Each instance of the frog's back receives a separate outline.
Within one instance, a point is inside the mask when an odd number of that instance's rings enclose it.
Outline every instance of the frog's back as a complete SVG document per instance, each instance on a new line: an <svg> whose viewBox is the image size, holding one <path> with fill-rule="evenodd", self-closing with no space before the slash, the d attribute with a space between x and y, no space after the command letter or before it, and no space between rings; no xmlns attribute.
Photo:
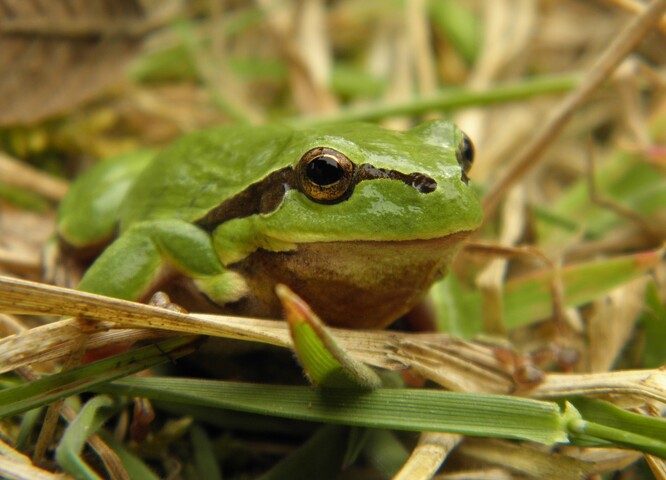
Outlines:
<svg viewBox="0 0 666 480"><path fill-rule="evenodd" d="M201 216L227 198L241 191L248 185L259 180L281 166L281 152L291 137L291 129L281 126L225 126L198 131L179 139L159 154L137 179L122 205L120 213L121 231L138 221L165 218L175 218L191 221Z"/></svg>

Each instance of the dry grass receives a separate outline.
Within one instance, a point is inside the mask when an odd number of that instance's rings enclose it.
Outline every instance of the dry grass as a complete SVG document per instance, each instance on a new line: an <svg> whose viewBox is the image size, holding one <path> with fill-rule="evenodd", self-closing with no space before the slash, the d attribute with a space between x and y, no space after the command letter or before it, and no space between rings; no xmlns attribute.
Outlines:
<svg viewBox="0 0 666 480"><path fill-rule="evenodd" d="M55 205L66 189L64 178L72 178L97 158L145 146L160 146L186 132L209 125L243 121L260 124L279 119L304 123L360 112L369 118L388 105L402 105L409 114L380 118L385 126L401 130L424 118L450 115L475 142L477 156L471 180L485 190L486 224L455 266L460 280L482 291L484 332L504 335L519 352L543 351L548 345L579 354L573 373L552 373L528 394L542 397L602 393L628 407L661 415L664 387L654 370L630 372L618 368L655 368L642 363L649 344L642 322L666 296L666 269L658 253L636 278L576 308L566 306L560 271L572 263L654 252L664 245L666 205L627 204L622 188L604 190L603 169L622 155L653 169L656 183L644 187L663 203L666 131L666 31L663 1L651 2L652 13L644 16L645 5L634 1L514 0L445 2L464 11L437 18L426 1L294 1L218 2L202 0L159 12L147 1L133 3L130 21L108 9L58 16L44 23L26 8L15 25L0 12L0 125L0 274L40 281L53 249L46 248L53 228ZM657 478L665 478L663 460L627 451L563 448L548 452L507 443L424 433L398 478L428 478L445 462L440 475L474 471L475 478L576 478L594 473L622 472L623 478L644 478L649 468ZM442 385L502 393L522 387L510 368L536 358L516 353L508 363L497 359L495 344L453 341L435 353L432 339L387 342L385 333L340 335L348 349L367 362L388 369L410 364L420 374ZM422 99L436 97L448 87L487 92L499 85L519 84L529 77L553 74L578 80L572 92L532 95L486 105L471 104L445 111L417 106ZM511 327L501 315L505 281L542 269L553 272L553 317ZM614 212L615 220L593 234L578 222L565 234L543 226L543 216L580 182L593 184L598 198L586 197L585 204L600 204L602 212ZM264 467L293 447L293 439L244 435L234 446ZM42 321L43 317L1 317L6 336ZM268 326L254 340L289 346L285 331ZM363 463L347 470L349 477L382 474ZM152 461L174 478L187 478L164 459ZM35 57L11 61L8 46L21 49ZM118 62L134 55L127 76L117 74ZM79 272L71 271L56 280L62 285L74 285ZM230 467L234 474L253 473L249 461ZM1 426L10 439L17 426L8 421ZM88 88L58 88L59 81ZM63 301L80 307L83 301L65 297ZM51 363L60 359L53 355L36 359ZM0 0L0 7L15 8L14 2ZM206 322L198 326L221 334ZM473 381L464 377L471 364ZM656 304L645 303L653 291Z"/></svg>

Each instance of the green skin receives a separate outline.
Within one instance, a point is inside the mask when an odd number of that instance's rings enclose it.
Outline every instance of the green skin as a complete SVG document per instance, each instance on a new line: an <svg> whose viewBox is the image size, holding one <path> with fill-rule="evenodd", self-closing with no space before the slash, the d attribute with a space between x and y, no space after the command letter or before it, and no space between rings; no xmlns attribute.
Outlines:
<svg viewBox="0 0 666 480"><path fill-rule="evenodd" d="M220 306L232 303L234 313L273 316L280 313L273 291L276 282L283 282L296 289L329 324L382 328L421 301L430 285L443 274L462 238L481 224L482 214L479 200L465 180L456 154L464 134L450 122L430 121L405 132L389 131L368 123L322 127L311 130L295 130L282 126L230 126L209 129L187 135L153 158L153 153L138 153L103 162L76 181L59 210L58 233L62 243L75 250L90 252L115 239L89 268L78 287L82 290L130 300L144 300L158 288L162 289L176 277L190 279L208 303ZM254 212L201 227L201 218L224 202L285 167L296 167L304 153L316 147L327 147L342 153L357 166L363 164L406 174L421 173L436 181L436 189L427 193L392 177L357 182L348 198L333 204L316 203L298 189L292 187L269 212ZM338 310L327 317L326 309Z"/></svg>

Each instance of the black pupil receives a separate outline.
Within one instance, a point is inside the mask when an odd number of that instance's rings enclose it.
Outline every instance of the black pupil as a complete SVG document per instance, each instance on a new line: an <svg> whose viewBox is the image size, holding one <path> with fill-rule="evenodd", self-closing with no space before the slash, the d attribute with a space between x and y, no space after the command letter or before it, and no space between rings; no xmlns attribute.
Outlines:
<svg viewBox="0 0 666 480"><path fill-rule="evenodd" d="M307 166L306 171L307 176L315 185L324 186L334 184L342 178L344 174L343 168L332 158L324 156L314 158Z"/></svg>

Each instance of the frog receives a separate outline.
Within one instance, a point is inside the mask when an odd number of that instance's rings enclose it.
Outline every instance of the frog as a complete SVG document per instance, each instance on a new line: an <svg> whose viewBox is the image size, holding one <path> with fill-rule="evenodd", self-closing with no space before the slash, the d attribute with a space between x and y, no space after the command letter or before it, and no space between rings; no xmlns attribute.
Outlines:
<svg viewBox="0 0 666 480"><path fill-rule="evenodd" d="M178 305L196 297L189 308L266 318L280 317L281 307L274 288L283 283L299 294L328 325L345 328L385 328L421 303L432 285L446 274L463 241L481 226L482 212L479 196L467 177L475 156L472 142L452 121L430 120L400 132L369 123L332 124L298 128L287 125L221 125L186 134L159 152L140 152L101 162L76 180L58 209L57 234L63 251L94 259L78 284L79 290L134 301L147 301L155 291L175 291Z"/></svg>

